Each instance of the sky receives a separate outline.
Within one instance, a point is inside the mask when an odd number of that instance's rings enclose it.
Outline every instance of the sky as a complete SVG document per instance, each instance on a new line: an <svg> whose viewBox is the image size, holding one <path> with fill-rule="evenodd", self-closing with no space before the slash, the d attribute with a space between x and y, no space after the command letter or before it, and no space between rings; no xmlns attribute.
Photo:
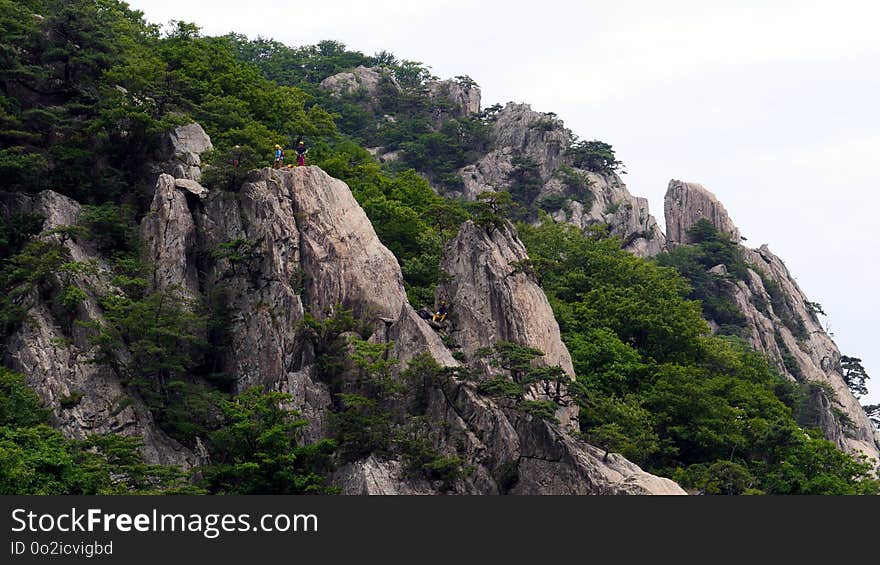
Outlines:
<svg viewBox="0 0 880 565"><path fill-rule="evenodd" d="M481 86L483 106L511 101L530 103L535 111L554 112L582 139L598 139L611 144L628 172L623 178L632 194L648 198L652 212L663 225L663 197L670 179L700 183L718 196L752 248L766 243L785 263L811 301L820 302L828 316L822 320L843 354L860 358L871 379L861 403L880 403L880 349L875 342L880 319L878 252L870 235L880 224L880 167L880 72L880 3L870 1L748 0L714 2L667 0L564 1L476 0L405 1L395 0L243 3L237 0L128 0L153 24L181 20L198 24L206 36L235 32L254 38L262 35L296 47L331 38L370 55L386 49L400 58L423 62L441 79L468 74Z"/></svg>

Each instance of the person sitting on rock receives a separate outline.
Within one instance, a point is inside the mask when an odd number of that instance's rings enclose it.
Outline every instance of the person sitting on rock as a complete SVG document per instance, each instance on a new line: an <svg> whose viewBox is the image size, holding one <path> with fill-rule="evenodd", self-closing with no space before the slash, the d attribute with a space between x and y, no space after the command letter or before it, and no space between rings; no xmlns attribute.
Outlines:
<svg viewBox="0 0 880 565"><path fill-rule="evenodd" d="M282 148L279 144L275 144L275 157L274 164L273 168L277 169L281 169L283 164L284 152Z"/></svg>
<svg viewBox="0 0 880 565"><path fill-rule="evenodd" d="M432 321L441 323L444 322L448 314L448 307L445 300L441 301L440 305L436 313L432 316Z"/></svg>

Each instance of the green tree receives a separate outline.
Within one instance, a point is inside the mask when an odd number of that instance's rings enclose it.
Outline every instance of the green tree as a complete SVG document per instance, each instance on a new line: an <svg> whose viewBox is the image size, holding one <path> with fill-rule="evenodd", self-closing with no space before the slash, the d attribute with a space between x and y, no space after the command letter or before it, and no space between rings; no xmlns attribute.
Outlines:
<svg viewBox="0 0 880 565"><path fill-rule="evenodd" d="M616 159L612 146L604 142L598 141L580 141L573 139L565 154L572 158L575 166L596 172L605 173L610 173L617 170L621 167L622 163Z"/></svg>
<svg viewBox="0 0 880 565"><path fill-rule="evenodd" d="M331 440L320 440L312 444L302 445L298 438L299 430L308 423L284 407L293 399L290 395L282 393L264 393L256 388L252 388L221 404L227 423L209 435L213 464L202 468L205 486L209 492L220 494L315 494L329 492L326 480L329 458L335 447Z"/></svg>
<svg viewBox="0 0 880 565"><path fill-rule="evenodd" d="M866 405L862 407L864 411L872 423L876 427L874 428L880 429L880 404L875 404L873 405Z"/></svg>
<svg viewBox="0 0 880 565"><path fill-rule="evenodd" d="M849 388L857 398L868 393L866 382L869 378L864 368L861 363L861 359L848 356L841 356L841 370L843 378Z"/></svg>
<svg viewBox="0 0 880 565"><path fill-rule="evenodd" d="M580 425L584 439L604 449L606 459L611 451L619 452L629 459L638 462L647 461L650 456L660 448L660 441L652 426L652 418L650 412L643 408L635 396L630 396L624 399L596 394L592 395L588 393L580 397L581 410Z"/></svg>
<svg viewBox="0 0 880 565"><path fill-rule="evenodd" d="M691 283L691 291L687 297L700 301L704 315L707 319L712 320L727 331L719 333L732 333L728 330L732 327L740 328L733 333L741 334L746 323L745 317L730 297L728 288L730 280L746 280L748 267L743 259L742 248L727 235L718 231L711 222L702 217L687 232L693 240L693 244L678 246L654 258L659 265L673 267ZM708 272L717 265L725 265L728 275L721 275Z"/></svg>

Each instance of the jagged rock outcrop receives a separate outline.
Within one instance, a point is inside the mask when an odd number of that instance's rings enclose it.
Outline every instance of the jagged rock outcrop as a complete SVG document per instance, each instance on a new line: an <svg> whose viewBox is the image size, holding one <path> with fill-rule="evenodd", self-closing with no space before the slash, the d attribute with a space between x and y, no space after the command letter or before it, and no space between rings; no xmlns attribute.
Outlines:
<svg viewBox="0 0 880 565"><path fill-rule="evenodd" d="M463 117L478 114L481 109L481 91L478 86L457 80L451 79L440 81L431 81L426 84L429 96L434 100L441 99L445 99L453 104L452 116L456 117Z"/></svg>
<svg viewBox="0 0 880 565"><path fill-rule="evenodd" d="M811 391L816 419L812 424L821 426L827 438L849 453L862 453L875 460L875 466L880 459L880 436L847 386L842 376L839 350L822 326L807 297L797 284L780 258L765 245L757 249L743 248L743 258L749 267L745 280L728 279L725 283L725 292L745 316L748 339L754 348L768 355L782 373L803 384L815 383L819 386ZM670 243L684 244L689 242L686 231L701 218L709 219L718 230L732 235L736 243L740 240L740 233L717 198L701 185L672 180L665 201L666 221ZM726 269L716 267L711 270L718 276L727 275ZM823 392L827 387L834 391L833 399ZM844 414L847 422L836 414Z"/></svg>
<svg viewBox="0 0 880 565"><path fill-rule="evenodd" d="M159 289L178 288L192 299L198 295L199 285L197 270L194 254L196 249L196 228L187 200L188 190L181 190L174 178L167 174L162 174L158 178L150 210L142 220L140 230L146 253L151 263L155 265L152 283L154 287Z"/></svg>
<svg viewBox="0 0 880 565"><path fill-rule="evenodd" d="M534 204L550 211L554 220L573 224L581 228L600 223L608 224L611 234L622 238L626 250L644 257L655 255L665 248L665 236L650 213L646 199L632 196L618 175L612 171L598 173L576 167L575 160L567 151L574 137L555 114L536 112L529 105L510 102L496 114L492 121L486 153L474 163L457 170L462 183L460 189L437 189L448 195L473 200L483 192L518 191L517 175L529 177L528 184L537 183L538 187L530 186L529 204ZM425 91L432 102L431 118L435 126L452 117L471 116L480 113L480 88L466 80L456 79L425 83ZM349 95L361 88L371 97L363 103L373 112L377 111L374 102L380 94L380 85L388 73L384 69L359 67L352 71L330 76L320 86L338 96ZM400 150L387 152L385 147L373 147L369 150L381 163L398 159ZM397 118L386 115L382 119L393 122ZM401 90L400 84L392 82L394 88Z"/></svg>
<svg viewBox="0 0 880 565"><path fill-rule="evenodd" d="M442 267L450 280L438 289L438 294L445 297L451 306L452 330L449 334L471 363L475 362L473 355L478 349L490 347L501 341L509 341L541 350L545 355L535 361L544 366L560 366L573 380L574 371L570 354L561 339L558 325L547 298L529 271L528 256L524 246L516 236L513 226L507 222L500 227L483 228L469 221L462 226L457 236L447 247ZM561 409L557 416L565 427L578 413L574 406Z"/></svg>
<svg viewBox="0 0 880 565"><path fill-rule="evenodd" d="M366 326L361 335L375 342L394 342L390 354L399 359L401 371L414 356L426 353L451 372L424 385L423 415L431 432L431 448L441 455L459 456L470 471L444 484L411 474L403 455L364 458L344 465L334 475L333 481L348 493L590 493L684 494L674 482L650 475L617 455L603 456L602 452L573 438L567 428L575 409L559 411L562 425L525 413L477 392L477 383L457 378L459 364L440 337L408 304L398 261L381 242L347 186L314 166L287 170L255 170L237 192L205 189L195 181L162 174L157 180L153 202L140 227L146 260L154 266L153 290L179 288L221 314L221 332L213 334L216 370L232 376L236 392L254 386L291 393L291 407L310 421L302 439L312 441L329 435L334 390L317 369L314 344L301 333L299 323L308 312L322 319L335 308L350 309ZM86 362L94 353L83 329L72 324L64 328L49 303L36 299L31 321L11 338L6 363L23 373L52 408L62 431L76 437L100 431L143 436L147 461L188 466L200 464L202 456L178 444L158 429L144 403L124 385L111 367ZM448 289L464 315L459 335L466 350L500 338L541 348L546 354L544 363L561 365L571 376L571 360L561 340L545 296L527 274L513 272L516 262L528 258L509 226L490 236L470 223L463 228L448 264L450 272L463 279ZM110 275L99 252L73 236L63 240L74 261L93 261L97 270L74 281L89 294L77 315L82 321L103 320L97 296L110 290ZM36 200L16 196L18 211L42 211L48 218L45 229L78 222L79 206L71 200L46 191ZM466 274L468 262L484 269L476 275ZM486 335L479 335L479 322L487 323ZM82 395L74 406L67 405L74 395Z"/></svg>
<svg viewBox="0 0 880 565"><path fill-rule="evenodd" d="M268 185L261 177L245 184L238 193L214 191L203 201L182 201L194 205L193 209L186 208L197 226L198 240L193 246L213 250L213 257L205 258L200 270L206 274L202 283L206 290L227 312L227 334L229 342L222 359L222 370L236 379L236 388L240 390L257 385L269 386L285 377L298 351L294 328L302 318L304 310L299 294L301 276L299 262L299 237L289 193L282 194L277 185Z"/></svg>
<svg viewBox="0 0 880 565"><path fill-rule="evenodd" d="M235 194L223 193L212 194L194 211L202 248L212 249L236 247L236 260L222 256L206 269L212 285L221 285L231 312L230 329L233 343L228 352L227 370L236 376L239 388L276 383L302 370L310 361L295 328L306 311L323 318L327 311L340 307L373 324L375 333L401 344L394 352L403 360L427 349L443 361L455 363L434 332L408 307L401 274L395 258L379 241L371 224L345 184L328 176L317 167L298 167L289 171L261 170ZM383 319L392 321L387 328Z"/></svg>
<svg viewBox="0 0 880 565"><path fill-rule="evenodd" d="M606 460L598 449L575 440L558 425L499 405L478 393L472 383L457 382L453 379L445 383L429 397L428 413L432 421L439 423L450 441L463 449L463 458L470 462L472 471L459 485L460 492L478 494L686 494L683 490L671 480L650 475L622 457L610 454Z"/></svg>
<svg viewBox="0 0 880 565"><path fill-rule="evenodd" d="M850 453L862 452L880 463L880 436L843 379L840 351L822 326L817 315L809 306L810 302L779 257L772 253L766 244L757 249L745 251L745 260L756 267L750 270L750 280L738 285L737 301L749 304L744 309L747 317L756 321L751 334L759 337L765 351L778 363L781 369L798 381L824 383L835 392L832 398L819 398L824 395L815 390L819 423L828 438ZM779 289L771 296L764 282L765 278ZM851 422L842 421L835 413L839 409ZM768 319L772 323L773 333L768 332Z"/></svg>
<svg viewBox="0 0 880 565"><path fill-rule="evenodd" d="M447 442L455 444L469 464L470 473L447 487L447 492L462 494L481 494L612 495L621 494L644 495L681 495L686 493L673 481L646 473L619 455L611 454L605 459L600 450L575 440L554 424L498 407L490 400L476 393L471 384L448 382L430 395L428 413L432 422L445 432ZM344 466L334 476L334 483L346 494L436 494L437 487L427 481L407 477L401 461L395 459L383 461L370 457L365 460Z"/></svg>
<svg viewBox="0 0 880 565"><path fill-rule="evenodd" d="M47 189L33 197L18 195L11 199L3 198L2 213L38 213L45 218L41 237L51 239L62 244L69 254L70 260L84 264L92 264L94 268L72 275L68 283L84 291L86 296L73 315L60 316L51 304L35 295L25 323L8 339L4 364L25 375L28 384L35 389L51 412L55 425L70 437L83 438L90 434L107 433L142 437L144 441L143 453L147 462L178 465L188 467L197 463L197 456L159 430L142 401L123 386L120 376L107 365L92 363L94 353L86 329L75 322L103 322L103 315L96 296L110 289L110 276L101 256L86 242L60 235L46 235L58 227L76 225L81 211L79 203Z"/></svg>
<svg viewBox="0 0 880 565"><path fill-rule="evenodd" d="M361 65L351 71L339 73L326 78L320 82L320 88L330 91L333 96L342 96L354 94L361 90L365 91L369 98L368 106L375 109L375 101L380 97L383 82L391 85L393 89L400 91L401 87L388 70L380 67L366 67Z"/></svg>
<svg viewBox="0 0 880 565"><path fill-rule="evenodd" d="M382 244L346 185L313 166L254 172L238 193L212 192L206 199L184 198L197 227L199 248L236 250L234 256L217 253L200 265L200 287L222 293L229 316L227 331L233 341L225 350L224 370L235 377L238 391L254 384L292 393L294 408L310 420L305 438L325 437L332 398L328 386L317 377L310 343L298 334L297 323L307 311L323 318L328 308L348 308L371 326L371 340L395 342L391 354L405 363L416 354L428 353L442 366L455 368L458 364L437 333L418 317L407 301L397 260ZM442 386L431 386L426 393L427 416L439 433L434 446L440 453L460 453L474 472L447 486L454 493L516 493L684 493L673 482L649 475L621 458L612 456L605 463L597 451L571 438L561 426L500 406L476 392L476 384L448 378ZM525 256L522 245L509 233L496 241L477 241L467 225L459 241L484 246L474 253L460 252L473 261L482 253L499 256L491 277L493 295L512 292L504 321L496 320L501 311L487 312L499 329L498 337L543 347L552 359L571 372L571 364L545 299L539 288L524 275L506 276L505 265ZM438 485L408 475L399 459L380 460L374 457L348 464L337 471L334 480L347 493L406 493L437 492ZM465 304L478 305L478 298L467 293L485 293L485 286L464 283L451 292ZM517 481L499 479L502 470L516 473ZM542 300L546 311L534 309Z"/></svg>
<svg viewBox="0 0 880 565"><path fill-rule="evenodd" d="M571 132L563 126L561 121L552 115L533 111L528 104L518 104L510 102L498 113L490 133L490 151L474 165L469 165L460 170L459 174L464 184L463 195L471 200L478 194L488 191L508 190L511 185L509 177L516 167L516 160L529 159L537 166L542 180L547 181L563 162L563 155L571 138Z"/></svg>
<svg viewBox="0 0 880 565"><path fill-rule="evenodd" d="M622 237L626 249L642 257L655 255L665 248L665 236L650 213L646 199L633 197L615 172L599 173L578 168L566 152L573 135L555 115L533 111L529 105L508 103L497 115L491 130L489 152L478 161L459 170L463 185L462 196L471 200L484 191L516 190L513 179L519 168L534 164L541 184L535 203L557 199L560 205L550 212L555 221L567 222L582 228L599 223L608 223L612 234Z"/></svg>
<svg viewBox="0 0 880 565"><path fill-rule="evenodd" d="M329 391L313 377L313 354L296 327L307 311L320 318L336 308L352 309L356 316L371 323L377 338L396 342L392 353L403 361L426 350L443 363L457 364L434 331L408 306L399 268L393 255L379 241L369 221L346 185L315 167L299 167L289 171L262 170L253 174L237 193L213 192L204 200L189 196L166 176L159 178L152 211L141 223L158 282L203 289L229 313L226 333L230 341L223 355L223 370L234 377L238 391L257 385L293 393L294 408L311 421L305 437L313 440L326 435L326 410L330 403ZM191 273L204 272L202 279L192 284ZM206 248L214 251L208 257L198 252Z"/></svg>
<svg viewBox="0 0 880 565"><path fill-rule="evenodd" d="M380 67L366 67L361 65L350 71L335 74L321 81L320 88L330 91L333 96L350 96L362 90L367 94L369 99L365 102L368 107L375 111L378 107L376 103L381 96L383 84L387 84L396 92L404 90L388 69ZM442 118L461 117L479 113L481 92L478 86L454 79L427 81L424 92L435 103L438 109L442 108ZM447 107L449 103L453 104L451 108Z"/></svg>
<svg viewBox="0 0 880 565"><path fill-rule="evenodd" d="M528 270L528 255L511 224L506 223L500 227L485 228L468 221L463 225L455 239L447 246L442 267L450 279L437 290L452 306L450 315L454 321L450 334L469 358L477 349L491 346L500 341L512 341L539 349L545 353L539 362L546 366L561 366L570 376L574 375L571 357L561 338L558 326L547 298Z"/></svg>
<svg viewBox="0 0 880 565"><path fill-rule="evenodd" d="M201 180L201 154L214 148L210 139L200 124L193 122L176 128L164 136L161 143L158 157L160 161L157 172L163 172L171 175L175 178L182 179Z"/></svg>
<svg viewBox="0 0 880 565"><path fill-rule="evenodd" d="M729 217L727 211L718 199L709 191L699 184L682 182L674 179L670 181L664 201L664 209L666 221L666 236L669 242L675 244L682 244L693 243L686 231L702 218L708 219L719 231L729 234L736 243L740 240L740 233Z"/></svg>
<svg viewBox="0 0 880 565"><path fill-rule="evenodd" d="M647 199L632 196L617 174L600 174L574 169L577 173L583 175L590 182L590 197L584 199L586 204L576 200L570 200L565 207L552 214L553 219L559 222L567 222L582 228L601 223L609 225L611 235L622 237L624 249L640 257L652 257L666 248L666 237L654 217L650 213ZM565 195L565 190L555 178L546 184L539 199L556 194Z"/></svg>
<svg viewBox="0 0 880 565"><path fill-rule="evenodd" d="M470 460L482 461L483 466L469 481L469 487L481 492L542 493L564 494L605 493L682 493L675 483L645 473L635 465L617 456L602 461L599 450L573 439L566 430L576 425L577 407L572 405L561 406L556 413L558 425L498 405L477 393L473 385L448 381L431 401L432 418L441 419L450 430L460 430ZM460 348L471 366L480 366L487 375L493 370L472 358L476 351L503 340L537 348L546 354L535 362L545 366L560 366L573 380L574 374L570 354L561 339L558 326L546 296L528 272L528 254L510 224L485 228L466 221L455 239L448 245L442 267L451 281L438 288L438 294L447 298L451 306L451 338ZM531 390L531 398L543 399L542 392Z"/></svg>

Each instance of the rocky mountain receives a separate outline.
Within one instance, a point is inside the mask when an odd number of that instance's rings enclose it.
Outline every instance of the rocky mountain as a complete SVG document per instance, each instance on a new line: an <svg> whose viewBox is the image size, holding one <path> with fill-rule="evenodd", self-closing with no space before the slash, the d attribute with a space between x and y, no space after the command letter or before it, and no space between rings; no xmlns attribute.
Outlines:
<svg viewBox="0 0 880 565"><path fill-rule="evenodd" d="M416 356L427 354L443 368L461 367L442 339L408 304L397 260L382 244L348 187L314 167L254 171L237 192L207 191L194 180L162 173L157 180L152 206L140 225L146 259L155 267L151 281L157 291L178 291L194 299L223 286L230 342L220 355L221 370L235 376L234 389L241 391L253 386L292 393L294 408L310 421L302 437L307 441L327 436L335 384L321 380L314 343L307 339L299 323L307 313L321 319L338 310L349 310L367 325L359 331L372 342L393 344L388 354L400 360L396 375ZM478 384L499 370L484 365L472 381L449 377L426 387L425 418L440 434L431 436L436 451L462 456L472 470L443 489L463 493L674 494L683 492L674 482L648 474L617 454L607 454L577 439L570 431L577 407L560 406L558 423L522 412L479 392ZM25 374L54 413L62 430L74 437L99 430L138 435L146 441L144 453L148 461L190 466L199 464L199 456L159 431L141 401L123 386L124 379L110 367L87 364L91 348L76 328L70 337L46 304L37 299L29 313L37 323L24 325L12 338L7 362ZM528 257L511 226L483 228L468 222L451 245L445 266L451 281L442 291L461 306L451 338L469 359L478 348L503 340L536 346L546 353L539 363L558 366L573 376L570 357L541 288L525 273L516 273L516 263ZM370 457L345 464L335 472L334 481L346 494L437 493L437 481L407 477L401 457ZM48 190L36 196L5 204L20 211L37 210L45 214L44 237L55 227L77 224L78 204ZM74 259L93 261L97 268L82 284L96 293L112 284L103 256L74 237L63 240ZM231 242L247 246L240 256L208 256L198 251ZM103 311L93 295L77 314L78 321L100 320ZM67 408L62 399L74 393L82 397L74 408ZM171 142L190 137L176 131ZM537 388L530 398L542 398Z"/></svg>
<svg viewBox="0 0 880 565"><path fill-rule="evenodd" d="M460 191L440 187L436 189L447 196L473 200L483 192L508 191L525 204L546 210L554 220L583 228L606 224L611 234L621 237L625 249L641 257L652 257L674 246L693 243L687 232L701 217L709 220L716 229L740 243L740 233L721 202L701 185L671 180L664 203L666 230L664 234L649 211L647 199L632 196L616 170L581 167L573 148L576 137L555 114L535 112L527 104L509 103L498 110L489 122L488 145L476 161L456 171L462 182ZM813 423L822 427L827 438L850 453L861 453L880 462L877 431L842 378L839 351L822 327L810 303L784 265L766 246L754 250L743 247L744 258L750 266L748 280L727 280L725 293L748 320L749 343L757 350L769 355L781 372L793 380L812 387ZM471 86L471 96L455 95L460 114L475 116L479 111L479 87ZM473 332L472 338L505 335L504 327L485 333L485 327L475 323L473 331L462 326L457 333ZM321 86L337 90L348 75L335 75ZM378 70L359 69L362 76L369 71L370 80L360 79L365 87L376 82ZM481 257L479 261L469 262L468 268L492 263L492 257ZM464 279L459 269L449 290L454 292ZM518 261L525 257L524 251L509 250ZM471 283L485 286L498 283L482 280ZM470 246L472 252L482 247L478 244ZM525 178L528 192L523 196ZM708 320L716 330L718 323ZM478 338L472 342L485 346ZM462 319L471 314L468 308Z"/></svg>
<svg viewBox="0 0 880 565"><path fill-rule="evenodd" d="M724 283L724 292L745 316L750 345L771 357L780 371L794 381L811 385L811 402L815 409L814 422L822 428L827 438L849 453L863 453L875 461L880 461L880 436L844 380L841 365L841 353L822 325L814 308L780 258L766 244L756 249L742 248L748 275L741 281L729 276ZM668 245L672 246L693 243L687 232L699 219L707 219L721 232L728 234L739 244L742 236L720 201L710 191L698 184L671 180L665 198L665 207ZM712 268L715 273L726 277L728 273L723 264Z"/></svg>
<svg viewBox="0 0 880 565"><path fill-rule="evenodd" d="M647 199L632 196L615 170L593 170L581 166L569 150L575 136L555 114L535 112L528 104L510 102L501 109L489 120L488 144L476 162L463 167L456 172L461 182L461 188L436 187L443 195L474 200L480 193L503 191L515 193L523 190L523 181L530 185L521 199L524 204L545 208L557 221L565 221L581 227L606 223L613 234L623 238L627 249L640 256L653 256L664 248L665 237L649 210ZM432 118L437 124L451 117L473 117L481 113L479 86L450 79L427 82L426 89ZM320 86L337 97L351 95L360 89L371 97L364 104L372 111L376 111L375 102L381 95L380 86L383 80L393 92L403 92L402 87L382 68L368 68L361 66L350 72L336 74L322 81ZM399 152L377 147L370 150L382 160L398 159ZM384 120L397 120L395 116L385 115Z"/></svg>
<svg viewBox="0 0 880 565"><path fill-rule="evenodd" d="M666 204L668 234L661 232L644 199L632 195L622 181L623 167L609 143L578 139L557 116L516 103L482 108L480 87L467 75L439 81L426 66L384 51L369 57L332 40L301 48L235 34L205 38L195 25L179 22L163 35L124 2L50 1L2 10L0 50L14 54L0 75L0 342L0 435L3 439L0 491L18 493L98 494L174 492L224 494L286 493L623 494L726 494L876 494L877 436L852 394L867 377L854 358L842 356L820 325L821 306L808 300L783 264L766 246L750 251L718 199L698 185L672 181ZM273 147L301 139L309 145L308 166L269 169ZM442 300L449 301L448 317L430 315ZM846 453L870 456L869 465Z"/></svg>
<svg viewBox="0 0 880 565"><path fill-rule="evenodd" d="M547 208L554 219L583 227L602 223L609 226L612 234L622 237L627 249L640 256L651 256L663 249L665 237L649 211L647 199L632 196L618 174L611 170L598 172L578 167L575 159L566 152L573 138L572 133L555 115L535 112L526 104L508 103L498 114L491 128L489 152L472 165L468 165L459 171L464 187L464 196L471 199L481 192L516 189L514 178L524 160L536 165L538 190L532 201L539 204L554 199L555 205Z"/></svg>
<svg viewBox="0 0 880 565"><path fill-rule="evenodd" d="M346 461L333 473L333 483L349 494L480 493L674 494L683 492L674 482L646 473L619 455L604 453L576 438L578 407L571 402L559 401L552 421L529 414L480 392L480 383L506 374L478 354L502 341L540 349L539 366L559 367L571 382L575 370L546 297L527 267L529 256L510 222L486 227L467 221L447 247L442 266L447 278L436 294L456 305L450 332L438 332L419 317L407 301L400 268L345 184L315 167L254 171L236 192L209 191L200 184L200 154L211 147L210 139L196 123L172 131L155 168L159 173L150 209L139 225L146 261L154 267L149 284L157 291L180 292L195 303L216 288L223 288L230 342L219 355L220 370L235 377L232 390L242 392L253 386L292 394L291 408L307 419L303 442L330 436L337 385L322 380L315 344L304 335L301 324L307 314L319 319L347 309L367 325L360 330L372 342L390 344L389 355L399 360L398 377L410 361L426 353L441 367L475 369L476 379L446 377L425 388L424 417L441 433L430 436L433 449L467 460L470 472L449 484L410 474L400 454ZM28 313L30 321L11 337L5 362L25 375L53 412L56 425L72 438L105 431L142 437L147 461L193 468L209 460L199 441L187 448L157 427L149 409L114 367L90 362L95 353L83 328L104 318L98 297L114 285L105 257L93 244L64 230L79 223L80 204L49 190L34 196L4 195L4 214L34 212L46 217L40 236L60 243L75 261L95 266L74 281L89 293L76 313L77 324L62 320L49 304L37 297ZM821 383L812 389L816 422L830 439L846 451L879 458L878 436L842 378L839 351L821 326L808 301L779 258L766 247L744 251L749 267L747 280L728 280L726 291L748 319L752 347L769 355L786 375L801 383ZM553 173L562 166L554 135L527 125L541 116L520 104L501 110L491 152L470 170L480 170L480 190L510 189L499 171L511 165L515 147L542 163L547 193L560 185ZM690 244L687 232L701 217L738 239L739 232L716 197L699 185L671 180L665 203L668 241L648 214L652 238L630 237L627 246L634 254L653 255L663 247ZM630 196L616 174L584 172L594 201L620 205L616 210L590 217L554 216L582 227L610 220L618 233L645 234L629 224L645 221L641 200ZM223 248L233 242L241 254L208 256L199 250ZM546 390L533 384L525 397L533 401L550 400Z"/></svg>
<svg viewBox="0 0 880 565"><path fill-rule="evenodd" d="M518 183L525 168L534 185L526 203L546 209L554 220L585 228L599 224L607 225L611 234L621 237L624 248L641 257L652 257L672 246L693 243L687 232L700 218L707 218L717 230L740 242L740 233L721 202L709 191L697 184L671 180L664 202L666 229L665 235L651 214L646 199L633 196L615 170L592 170L580 167L570 148L576 137L555 114L535 112L527 104L509 103L499 110L490 123L488 147L476 162L457 171L463 185L460 192L438 189L448 196L460 196L472 201L482 192L508 191L515 194L523 188ZM781 261L765 246L755 250L743 248L745 259L751 266L748 280L729 282L727 293L748 321L751 345L757 350L769 355L785 375L800 383L827 383L833 392L814 389L815 423L825 431L826 437L850 453L862 453L880 462L877 431L842 378L839 351L822 327L808 300ZM480 109L478 88L474 85L469 91L476 94L457 104L461 112L475 116ZM773 297L764 286L765 281L771 281ZM519 261L525 256L523 250L514 253ZM335 84L342 75L327 80ZM474 334L483 335L483 329L475 329ZM782 312L773 312L773 303Z"/></svg>

